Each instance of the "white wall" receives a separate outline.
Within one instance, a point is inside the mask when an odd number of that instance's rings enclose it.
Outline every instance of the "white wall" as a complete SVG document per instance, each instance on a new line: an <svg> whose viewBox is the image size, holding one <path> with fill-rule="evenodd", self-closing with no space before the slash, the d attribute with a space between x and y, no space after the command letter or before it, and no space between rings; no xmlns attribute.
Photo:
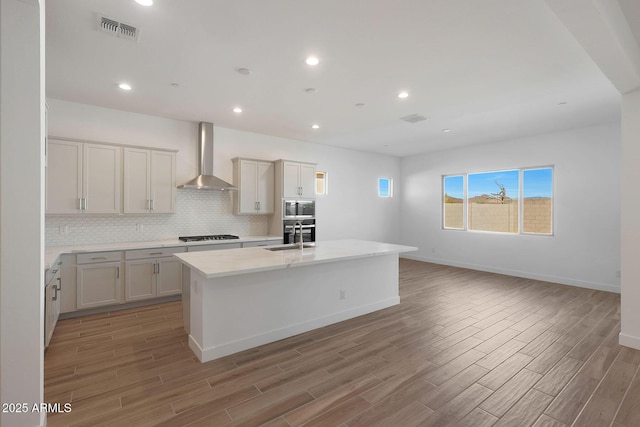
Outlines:
<svg viewBox="0 0 640 427"><path fill-rule="evenodd" d="M34 405L43 402L43 315L44 293L43 284L43 243L44 89L44 0L1 0L0 5L0 77L0 331L0 403L27 403L27 413L1 411L0 424L4 427L23 427L44 425L46 414L31 411Z"/></svg>
<svg viewBox="0 0 640 427"><path fill-rule="evenodd" d="M402 159L402 174L403 188L401 199L402 244L419 246L419 252L406 255L422 260L573 285L618 292L620 288L620 167L620 132L618 123L523 139L411 157ZM548 165L554 165L554 236L517 235L447 230L442 230L442 175Z"/></svg>
<svg viewBox="0 0 640 427"><path fill-rule="evenodd" d="M300 141L245 132L215 126L214 171L217 176L232 183L233 178L231 158L236 157L248 157L268 160L285 159L317 163L317 169L328 173L329 195L319 196L317 202L318 240L330 240L344 238L357 238L395 243L399 241L399 198L381 199L377 197L377 177L389 176L395 179L397 188L400 184L400 160L394 157L348 150ZM196 176L197 122L178 121L53 99L49 99L49 134L55 136L154 147L178 149L177 162L177 179L179 184Z"/></svg>
<svg viewBox="0 0 640 427"><path fill-rule="evenodd" d="M622 193L626 196L621 199L622 264L622 286L620 343L640 350L640 263L638 259L640 236L640 224L638 220L638 212L640 212L640 199L638 189L640 181L640 90L636 90L622 96L622 153L621 182Z"/></svg>

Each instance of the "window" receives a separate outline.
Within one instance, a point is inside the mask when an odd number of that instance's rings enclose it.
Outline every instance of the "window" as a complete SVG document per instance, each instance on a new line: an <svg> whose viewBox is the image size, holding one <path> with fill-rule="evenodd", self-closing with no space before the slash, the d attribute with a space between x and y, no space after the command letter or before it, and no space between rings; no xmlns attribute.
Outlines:
<svg viewBox="0 0 640 427"><path fill-rule="evenodd" d="M528 169L523 171L523 214L522 229L523 233L548 234L552 234L552 222L553 180L553 172L552 168L542 168L538 169Z"/></svg>
<svg viewBox="0 0 640 427"><path fill-rule="evenodd" d="M393 187L393 182L391 178L378 178L378 195L379 197L388 198L392 197Z"/></svg>
<svg viewBox="0 0 640 427"><path fill-rule="evenodd" d="M464 177L460 175L458 176L448 176L443 178L444 196L443 204L444 206L444 228L457 229L464 229Z"/></svg>
<svg viewBox="0 0 640 427"><path fill-rule="evenodd" d="M453 229L520 234L552 234L553 176L553 167L541 167L443 176L443 229Z"/></svg>
<svg viewBox="0 0 640 427"><path fill-rule="evenodd" d="M321 195L326 195L327 193L327 173L318 171L317 173L316 171L316 194Z"/></svg>
<svg viewBox="0 0 640 427"><path fill-rule="evenodd" d="M518 233L519 229L518 208L519 180L519 170L509 170L505 171L467 174L467 226L469 230Z"/></svg>

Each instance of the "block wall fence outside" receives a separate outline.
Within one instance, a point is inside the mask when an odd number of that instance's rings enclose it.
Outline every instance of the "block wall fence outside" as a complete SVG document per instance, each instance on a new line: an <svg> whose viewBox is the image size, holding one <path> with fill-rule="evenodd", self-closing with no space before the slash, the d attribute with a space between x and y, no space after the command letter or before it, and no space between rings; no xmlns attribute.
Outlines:
<svg viewBox="0 0 640 427"><path fill-rule="evenodd" d="M516 233L518 230L518 209L517 204L508 203L502 204L486 204L468 203L468 229L475 230Z"/></svg>
<svg viewBox="0 0 640 427"><path fill-rule="evenodd" d="M531 198L524 200L523 225L523 231L526 232L548 234L552 233L552 218L553 214L552 209L552 199L548 198Z"/></svg>
<svg viewBox="0 0 640 427"><path fill-rule="evenodd" d="M219 234L232 234L246 236L268 234L268 216L242 216L232 214L232 195L228 192L207 191L186 189L178 189L176 199L176 212L172 214L160 214L94 215L88 214L66 215L47 215L45 221L45 241L47 247L105 243L164 240L184 235ZM62 228L67 230L66 234L60 232Z"/></svg>
<svg viewBox="0 0 640 427"><path fill-rule="evenodd" d="M501 232L518 232L518 210L516 204L486 204L468 203L469 215L468 229ZM524 200L523 227L523 232L530 233L550 234L552 222L552 200L548 198L529 198ZM445 207L445 224L447 228L463 228L463 203L448 203Z"/></svg>

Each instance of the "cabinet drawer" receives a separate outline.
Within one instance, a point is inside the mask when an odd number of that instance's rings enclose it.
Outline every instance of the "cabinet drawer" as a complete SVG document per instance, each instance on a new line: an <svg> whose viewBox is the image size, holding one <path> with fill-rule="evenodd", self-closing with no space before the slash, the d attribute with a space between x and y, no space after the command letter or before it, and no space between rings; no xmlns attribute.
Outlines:
<svg viewBox="0 0 640 427"><path fill-rule="evenodd" d="M125 259L130 260L150 258L169 257L176 253L186 252L186 247L164 247L162 248L155 248L135 250L131 250L125 251Z"/></svg>
<svg viewBox="0 0 640 427"><path fill-rule="evenodd" d="M83 253L77 255L77 264L88 264L92 263L113 262L119 262L121 259L121 251L111 251L109 252L103 252Z"/></svg>
<svg viewBox="0 0 640 427"><path fill-rule="evenodd" d="M60 276L60 268L59 266L55 266L55 267L48 270L47 269L46 278L46 285L48 285L54 283Z"/></svg>
<svg viewBox="0 0 640 427"><path fill-rule="evenodd" d="M216 250L230 249L237 248L241 248L243 244L239 243L224 243L220 244L200 245L189 246L188 251L189 252L205 251Z"/></svg>

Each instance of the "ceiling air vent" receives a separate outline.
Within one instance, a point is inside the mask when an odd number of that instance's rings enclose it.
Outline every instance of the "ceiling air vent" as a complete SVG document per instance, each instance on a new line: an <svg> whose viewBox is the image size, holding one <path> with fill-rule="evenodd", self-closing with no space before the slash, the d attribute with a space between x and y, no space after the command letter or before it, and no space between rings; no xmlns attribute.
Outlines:
<svg viewBox="0 0 640 427"><path fill-rule="evenodd" d="M112 19L99 15L98 16L98 30L112 35L121 38L134 41L138 41L140 30L133 26L128 24L122 23Z"/></svg>
<svg viewBox="0 0 640 427"><path fill-rule="evenodd" d="M414 114L403 117L400 118L400 119L409 123L414 123L422 121L427 120L427 118L421 115L417 114Z"/></svg>

